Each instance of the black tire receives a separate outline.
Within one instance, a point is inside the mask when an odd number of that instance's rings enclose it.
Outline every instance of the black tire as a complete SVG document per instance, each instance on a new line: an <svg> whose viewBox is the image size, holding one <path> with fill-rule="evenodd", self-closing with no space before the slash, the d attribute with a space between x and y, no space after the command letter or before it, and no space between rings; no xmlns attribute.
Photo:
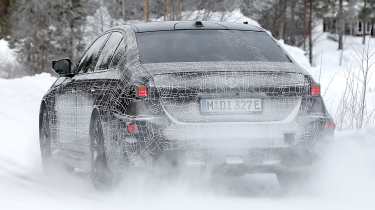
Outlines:
<svg viewBox="0 0 375 210"><path fill-rule="evenodd" d="M108 166L107 157L105 147L105 139L104 137L102 123L100 119L100 115L96 112L94 112L91 118L90 129L90 140L91 164L90 177L95 188L99 190L104 190L109 189L113 187L113 174Z"/></svg>
<svg viewBox="0 0 375 210"><path fill-rule="evenodd" d="M51 141L52 139L50 127L50 118L48 112L45 108L44 105L41 109L39 119L39 137L40 147L42 162L43 169L47 172L50 171L52 165L51 162L52 153L51 148Z"/></svg>

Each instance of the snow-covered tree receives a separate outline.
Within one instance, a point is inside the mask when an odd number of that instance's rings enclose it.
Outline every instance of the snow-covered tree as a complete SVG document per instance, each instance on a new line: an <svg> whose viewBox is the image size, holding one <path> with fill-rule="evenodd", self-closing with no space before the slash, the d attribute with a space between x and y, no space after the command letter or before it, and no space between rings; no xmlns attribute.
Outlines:
<svg viewBox="0 0 375 210"><path fill-rule="evenodd" d="M18 60L32 73L38 73L50 70L50 61L58 57L69 57L76 61L80 51L84 48L82 25L86 22L87 8L87 0L16 0L12 6L11 27L11 33L10 44L18 53Z"/></svg>

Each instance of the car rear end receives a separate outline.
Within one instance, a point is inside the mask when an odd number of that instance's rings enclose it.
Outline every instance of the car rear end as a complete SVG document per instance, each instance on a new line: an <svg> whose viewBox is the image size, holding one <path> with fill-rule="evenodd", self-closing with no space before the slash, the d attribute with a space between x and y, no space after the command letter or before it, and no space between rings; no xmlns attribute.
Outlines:
<svg viewBox="0 0 375 210"><path fill-rule="evenodd" d="M278 71L284 68L292 69L292 64L273 64L273 66L260 64L255 68L263 71L253 71L255 64L239 64L230 64L231 72L224 63L203 65L199 63L199 68L204 69L209 68L217 70L213 71L207 71L154 74L153 81L146 85L150 96L149 106L161 106L157 110L156 116L163 116L165 124L154 129L164 138L170 141L170 149L181 149L192 152L196 155L198 150L202 151L201 158L211 160L201 160L202 164L211 163L228 162L235 157L246 165L257 166L273 164L277 168L284 160L289 164L305 165L311 163L314 155L316 143L332 133L334 124L326 111L319 92L319 86L312 81L310 77L301 73ZM179 68L191 69L191 65ZM154 64L153 68L160 68Z"/></svg>
<svg viewBox="0 0 375 210"><path fill-rule="evenodd" d="M244 173L255 171L272 172L299 168L311 165L316 155L318 146L329 136L333 134L334 124L326 110L320 94L320 88L307 73L291 61L269 37L258 40L241 40L243 35L253 35L249 33L243 34L231 33L222 35L228 45L215 46L224 41L212 35L216 31L210 31L210 39L217 39L217 43L207 40L204 34L194 32L187 37L199 35L189 44L197 44L195 39L201 39L203 47L184 47L190 42L180 44L186 37L184 33L177 34L178 38L172 41L172 50L163 45L149 46L148 41L163 43L163 39L171 38L169 35L147 34L147 39L143 37L139 38L142 67L147 76L139 77L134 85L135 100L130 106L134 117L130 124L136 126L135 141L159 142L163 152L177 154L181 165L211 166L221 170L233 169L237 172ZM156 56L152 50L159 47L159 52L167 55ZM181 51L185 52L178 56L170 54ZM248 50L252 53L240 55ZM153 40L153 35L160 40ZM240 45L248 45L241 49ZM194 48L202 48L196 52Z"/></svg>

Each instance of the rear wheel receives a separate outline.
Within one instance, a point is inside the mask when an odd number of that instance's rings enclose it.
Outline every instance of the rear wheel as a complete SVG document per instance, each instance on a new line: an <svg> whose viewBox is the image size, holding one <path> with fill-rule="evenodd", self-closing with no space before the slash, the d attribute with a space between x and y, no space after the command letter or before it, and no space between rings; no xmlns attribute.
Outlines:
<svg viewBox="0 0 375 210"><path fill-rule="evenodd" d="M111 171L108 166L107 158L105 150L105 141L103 131L102 123L98 114L95 111L91 119L90 132L90 139L91 161L91 169L90 176L95 188L100 189L107 189L113 187L113 175Z"/></svg>

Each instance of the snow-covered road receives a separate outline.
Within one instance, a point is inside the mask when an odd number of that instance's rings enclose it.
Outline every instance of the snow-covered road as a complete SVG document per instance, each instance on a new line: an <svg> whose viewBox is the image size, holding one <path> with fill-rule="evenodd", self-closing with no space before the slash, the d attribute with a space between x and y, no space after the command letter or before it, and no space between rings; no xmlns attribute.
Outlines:
<svg viewBox="0 0 375 210"><path fill-rule="evenodd" d="M36 76L12 80L0 80L0 184L0 209L8 210L19 209L80 209L94 210L99 209L210 209L284 209L288 210L297 209L323 209L354 210L375 209L375 129L369 129L361 131L353 131L339 132L333 147L329 151L329 155L316 173L314 183L305 191L297 192L286 196L279 193L278 183L273 175L254 175L226 181L226 183L209 183L188 184L184 182L149 181L135 175L133 180L128 180L114 192L100 193L95 191L85 179L62 173L50 177L43 174L41 169L37 128L39 105L41 97L55 79L46 74Z"/></svg>

